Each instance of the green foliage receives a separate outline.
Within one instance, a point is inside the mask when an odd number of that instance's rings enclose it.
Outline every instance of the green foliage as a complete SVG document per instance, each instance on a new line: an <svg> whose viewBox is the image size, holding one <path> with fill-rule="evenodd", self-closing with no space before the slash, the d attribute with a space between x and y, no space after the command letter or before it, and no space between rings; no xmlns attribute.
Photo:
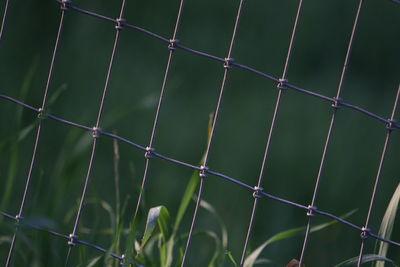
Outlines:
<svg viewBox="0 0 400 267"><path fill-rule="evenodd" d="M391 239L391 237L397 212L400 199L400 183L394 192L385 212L384 217L383 217L379 231L379 236L386 239ZM377 240L375 248L376 254L381 255L379 256L386 257L389 246L388 243L381 241ZM384 261L378 261L375 263L375 267L384 267Z"/></svg>
<svg viewBox="0 0 400 267"><path fill-rule="evenodd" d="M278 241L279 241L291 238L304 232L306 228L307 227L299 227L292 229L286 230L276 234L267 240L256 249L249 255L246 258L244 263L244 267L253 267L256 263L262 251L269 245ZM332 220L332 221L314 226L310 228L310 233L316 232L324 229L337 223L339 222L335 220ZM342 216L342 218L345 218L351 216L354 212L355 214L356 210L353 210L349 212Z"/></svg>
<svg viewBox="0 0 400 267"><path fill-rule="evenodd" d="M374 254L366 254L368 255L363 255L361 263L376 262L380 261L385 262L391 263L391 265L396 267L399 265L397 265L390 259L386 258L386 257ZM359 256L352 258L344 261L334 266L334 267L351 266L356 266L358 262L359 258Z"/></svg>

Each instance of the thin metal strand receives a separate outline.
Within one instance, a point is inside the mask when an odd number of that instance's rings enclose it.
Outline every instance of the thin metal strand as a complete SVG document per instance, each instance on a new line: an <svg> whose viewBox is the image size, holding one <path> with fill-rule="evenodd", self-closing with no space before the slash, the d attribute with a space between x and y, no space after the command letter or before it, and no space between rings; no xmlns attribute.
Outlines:
<svg viewBox="0 0 400 267"><path fill-rule="evenodd" d="M6 0L5 3L4 11L3 13L2 22L0 28L0 44L2 40L2 39L5 26L8 12L9 6L9 4L10 0Z"/></svg>
<svg viewBox="0 0 400 267"><path fill-rule="evenodd" d="M280 89L278 93L272 120L269 132L262 162L258 180L257 188L262 188L262 185L264 173L267 166L268 158L273 135L275 128L280 105L281 101L282 93L284 89ZM254 201L253 206L251 213L250 220L243 248L240 266L243 266L245 260L247 249L248 243L251 236L257 209L259 197L254 197Z"/></svg>
<svg viewBox="0 0 400 267"><path fill-rule="evenodd" d="M326 96L310 91L290 83L286 83L286 87L302 93L322 99L334 103L335 99L331 97ZM219 57L186 47L181 44L175 44L175 47L196 55L206 57L219 62L224 62L225 60L223 58ZM357 111L369 116L382 122L386 123L387 120L380 116L355 105L349 104L350 103L341 102L340 105ZM261 76L275 82L279 82L279 79L248 66L240 64L235 62L231 62L231 66L237 67L251 72ZM124 27L133 29L139 31L162 41L166 43L170 43L170 40L152 32L137 26L132 25L125 23ZM70 4L70 9L85 14L92 16L114 23L116 23L116 20L96 13L81 9ZM400 129L400 125L395 123L392 126Z"/></svg>
<svg viewBox="0 0 400 267"><path fill-rule="evenodd" d="M146 159L145 168L142 179L141 187L137 201L136 206L133 217L133 221L135 221L140 208L145 187L147 183L150 166L150 160L154 151L153 146L155 141L156 133L158 126L160 114L163 103L166 88L168 81L173 59L176 43L176 39L180 23L184 5L185 0L181 0L180 3L172 40L169 41L169 53L166 67L161 88L157 106L152 130L148 147L148 151L146 151Z"/></svg>
<svg viewBox="0 0 400 267"><path fill-rule="evenodd" d="M198 207L199 207L204 189L204 181L206 174L210 150L214 139L214 135L220 113L220 108L222 101L224 93L225 86L227 82L228 71L230 67L232 59L231 57L232 55L238 29L240 19L243 8L244 0L240 0L234 27L231 39L227 58L225 59L224 72L221 86L216 108L214 113L214 117L207 145L202 164L205 169L205 173L200 173L201 181L199 187L197 199L195 208L194 212L192 216L192 220L190 229L188 237L186 243L182 261L181 267L185 267L188 252L190 245L194 228L196 223L198 212Z"/></svg>
<svg viewBox="0 0 400 267"><path fill-rule="evenodd" d="M190 244L191 238L195 227L196 221L197 220L193 219L192 220L189 232L187 241L185 245L185 248L182 260L181 267L185 267L188 251ZM195 218L197 215L199 206L202 199L202 196L204 188L204 178L201 178L200 181L199 189L195 207L193 215L192 219L193 218Z"/></svg>
<svg viewBox="0 0 400 267"><path fill-rule="evenodd" d="M278 85L279 91L278 93L270 129L268 134L267 141L263 158L260 171L257 185L257 189L262 189L263 179L268 160L272 138L275 128L280 105L282 96L285 89L285 84ZM300 0L298 6L292 31L287 54L283 71L282 78L277 82L282 82L286 83L287 79L287 75L291 59L292 52L299 22L301 14L303 0ZM249 243L252 233L257 209L258 205L259 197L253 193L254 200L249 223L245 240L242 252L240 266L243 266L246 256L248 243ZM257 194L257 192L254 193Z"/></svg>
<svg viewBox="0 0 400 267"><path fill-rule="evenodd" d="M28 227L36 230L45 232L57 237L59 237L65 239L69 239L69 236L64 234L59 233L53 230L51 230L35 225L31 223L24 222L22 225L25 227ZM113 257L120 260L122 259L122 256L120 256L114 253L110 252L106 249L101 247L102 246L97 245L81 240L77 239L76 242L77 244L81 244L95 249L99 251L104 253L108 253ZM9 219L16 221L16 218L13 216L4 212L0 212L3 216Z"/></svg>
<svg viewBox="0 0 400 267"><path fill-rule="evenodd" d="M16 217L18 221L23 218L23 214L26 200L31 183L32 175L34 168L37 156L37 152L39 147L39 143L41 135L42 123L41 119L36 132L35 142L32 155L29 169L22 198L20 205L19 211ZM60 40L64 22L64 15L66 11L62 10L56 39L54 47L46 84L43 97L41 109L38 109L38 112L43 112L44 110L50 85L55 64L55 61L58 50ZM14 232L11 244L9 250L5 267L7 267L10 265L16 241L16 236L18 229L18 224Z"/></svg>
<svg viewBox="0 0 400 267"><path fill-rule="evenodd" d="M364 227L364 229L368 229L370 220L376 197L381 178L381 175L385 160L387 154L387 150L390 143L392 130L391 128L391 124L388 124L388 129L386 137L379 164L378 170L376 175L375 182L372 193L368 211ZM365 243L366 239L370 233L363 230L362 235L361 244L358 262L357 265L359 267L361 264ZM390 120L393 121L395 118L396 111L397 111L400 93L400 85L399 85L396 96L392 111Z"/></svg>
<svg viewBox="0 0 400 267"><path fill-rule="evenodd" d="M123 25L119 24L123 21L123 16L126 5L126 0L123 0L120 11L120 15L117 21L117 24L115 28L116 31L113 46L106 77L99 108L97 115L96 125L93 129L93 142L92 149L89 162L82 193L80 199L80 201L73 228L71 235L70 233L69 247L65 262L67 266L73 245L75 245L77 237L77 233L80 220L83 210L83 206L86 199L87 191L94 161L96 153L97 144L98 138L98 129L99 129L103 113L106 95L107 95L109 84L114 63L117 49L119 43L120 31Z"/></svg>
<svg viewBox="0 0 400 267"><path fill-rule="evenodd" d="M178 160L172 158L156 152L152 152L154 156L172 163L190 168L194 170L199 170L202 169L198 166L191 164ZM105 136L116 139L131 146L143 151L146 151L146 148L127 139L112 133L107 132L99 130L99 134L100 133ZM50 114L46 114L48 118L60 123L72 126L88 131L93 131L93 128L76 123L65 120ZM223 174L210 170L208 170L207 173L230 181L250 190L254 190L255 188L240 181ZM0 97L25 107L28 109L38 112L38 110L28 105L18 101L10 97L5 97L0 94ZM385 120L386 124L390 123L390 120ZM305 205L304 207L306 210L307 208ZM395 125L393 121L393 127Z"/></svg>
<svg viewBox="0 0 400 267"><path fill-rule="evenodd" d="M313 192L312 200L307 213L308 218L307 221L307 225L305 234L301 253L299 262L299 266L302 266L306 252L309 240L309 236L311 228L313 212L315 208L316 201L318 192L325 167L326 159L331 140L333 129L335 124L336 114L340 104L340 97L345 77L347 71L352 49L355 35L357 31L359 22L360 15L364 0L360 0L356 13L351 33L341 74L334 104L333 105L333 111L324 147L316 180Z"/></svg>

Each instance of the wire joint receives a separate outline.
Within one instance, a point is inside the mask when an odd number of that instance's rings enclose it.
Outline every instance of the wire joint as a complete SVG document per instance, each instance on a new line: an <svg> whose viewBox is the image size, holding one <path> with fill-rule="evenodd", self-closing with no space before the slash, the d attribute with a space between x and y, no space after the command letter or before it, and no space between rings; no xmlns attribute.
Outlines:
<svg viewBox="0 0 400 267"><path fill-rule="evenodd" d="M313 217L315 215L314 212L316 209L317 211L317 207L315 206L310 205L306 208L308 209L307 216L309 217Z"/></svg>
<svg viewBox="0 0 400 267"><path fill-rule="evenodd" d="M234 62L234 58L226 58L224 59L224 63L223 65L224 69L228 69L232 68L232 63Z"/></svg>
<svg viewBox="0 0 400 267"><path fill-rule="evenodd" d="M200 178L205 178L207 177L207 173L209 169L207 166L202 165L200 166L200 170L199 174Z"/></svg>
<svg viewBox="0 0 400 267"><path fill-rule="evenodd" d="M176 50L177 46L177 45L179 42L179 40L177 39L170 39L169 41L168 48L169 50L174 51Z"/></svg>
<svg viewBox="0 0 400 267"><path fill-rule="evenodd" d="M262 197L261 192L263 191L263 187L258 186L254 186L254 188L253 197L256 198L261 199Z"/></svg>
<svg viewBox="0 0 400 267"><path fill-rule="evenodd" d="M153 154L155 150L154 148L150 147L146 147L145 149L146 153L145 151L145 157L146 159L150 159L153 158Z"/></svg>
<svg viewBox="0 0 400 267"><path fill-rule="evenodd" d="M284 78L281 78L278 80L279 82L277 86L278 89L281 90L285 90L289 88L287 86L288 80Z"/></svg>

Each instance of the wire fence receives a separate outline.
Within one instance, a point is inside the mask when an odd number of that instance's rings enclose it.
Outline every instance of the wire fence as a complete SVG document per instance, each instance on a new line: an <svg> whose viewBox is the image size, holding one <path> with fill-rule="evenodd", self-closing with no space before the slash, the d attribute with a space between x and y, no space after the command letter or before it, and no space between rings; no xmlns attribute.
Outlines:
<svg viewBox="0 0 400 267"><path fill-rule="evenodd" d="M177 165L199 171L200 179L196 204L194 211L181 266L185 266L187 255L191 253L190 246L198 215L199 206L202 199L207 176L211 175L237 185L253 193L254 202L248 224L247 233L240 263L242 267L246 256L248 244L252 237L252 231L259 201L263 199L271 199L304 210L308 219L301 252L299 266L303 265L309 241L309 235L314 215L321 215L335 220L361 233L358 266L360 266L366 240L369 237L400 247L400 243L395 241L386 239L373 232L369 228L382 171L393 131L400 129L400 124L395 121L399 103L400 87L399 85L389 120L383 117L360 107L344 101L341 96L353 45L363 7L364 1L360 0L354 17L354 21L340 78L335 97L330 97L296 86L288 81L288 72L291 62L291 57L302 12L303 0L299 1L283 71L282 76L278 78L246 65L235 62L233 58L240 20L244 7L244 0L239 2L232 36L226 58L222 58L187 47L180 43L178 39L181 19L184 9L185 0L181 0L172 37L169 39L140 27L128 23L124 18L127 0L122 1L118 18L114 19L78 7L69 0L56 0L61 8L59 25L41 105L40 107L34 107L4 94L0 94L1 100L11 102L37 114L39 122L36 132L34 146L24 190L20 203L18 212L15 216L3 211L0 212L5 218L15 221L16 225L5 266L11 266L18 229L22 226L45 231L56 237L62 238L68 241L69 254L75 245L81 245L91 247L107 254L108 250L97 245L86 242L78 238L78 231L85 202L98 146L98 138L105 137L117 140L144 152L146 160L139 197L136 203L135 218L139 210L152 161L158 158ZM157 137L157 131L174 55L178 49L188 53L222 63L224 70L210 135L203 163L201 167L169 157L155 150L154 143ZM212 170L208 166L209 155L214 146L214 134L217 130L221 106L227 81L230 79L230 68L238 68L243 69L274 82L278 88L274 111L265 146L265 150L257 185L253 186L245 183L240 180ZM46 111L49 91L51 85L66 17L69 12L75 12L101 20L115 25L115 36L99 107L95 126L91 127L83 125L52 115ZM323 176L326 160L329 149L338 110L343 108L359 112L382 123L386 128L387 132L379 163L364 225L358 226L347 220L316 207L320 182ZM92 147L81 195L79 206L72 229L70 234L63 234L28 223L24 223L24 213L28 192L32 190L31 185L32 176L42 135L42 124L48 120L54 121L70 127L74 127L92 133L93 138ZM332 105L332 113L329 127L320 161L318 174L315 180L311 203L307 205L300 204L268 193L262 188L264 173L269 163L270 148L273 138L276 123L279 118L279 112L286 90L293 90L322 100ZM169 50L168 58L150 138L148 145L144 146L113 133L102 130L102 120L104 107L115 62L115 56L118 51L120 36L124 30L132 30L140 32L167 44ZM0 33L0 45L7 25L7 14L10 0L6 0ZM123 262L125 256L111 253L111 256ZM397 0L390 0L395 4L400 4Z"/></svg>

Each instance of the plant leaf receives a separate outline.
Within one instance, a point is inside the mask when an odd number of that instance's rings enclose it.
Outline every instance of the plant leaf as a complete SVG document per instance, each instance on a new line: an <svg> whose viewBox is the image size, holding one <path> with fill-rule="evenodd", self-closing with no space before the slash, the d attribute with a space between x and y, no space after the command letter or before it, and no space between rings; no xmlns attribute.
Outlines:
<svg viewBox="0 0 400 267"><path fill-rule="evenodd" d="M237 264L231 252L229 250L226 254L235 267L237 267Z"/></svg>
<svg viewBox="0 0 400 267"><path fill-rule="evenodd" d="M221 234L222 238L221 239L222 241L222 245L224 249L227 249L228 239L228 233L225 225L223 221L216 210L215 209L211 204L204 200L202 200L201 199L200 206L209 212L213 215L214 215L218 222L220 226L221 230Z"/></svg>
<svg viewBox="0 0 400 267"><path fill-rule="evenodd" d="M209 237L212 239L213 239L215 245L214 252L214 253L208 265L208 267L213 267L222 266L222 262L224 258L225 254L225 252L222 246L222 244L218 236L215 232L211 231L198 231L192 234L195 236L202 235L204 235Z"/></svg>
<svg viewBox="0 0 400 267"><path fill-rule="evenodd" d="M134 247L136 239L136 235L139 222L139 216L135 216L137 217L134 217L130 224L128 237L127 237L125 253L125 259L123 263L123 266L130 266L132 265L131 262L134 262L133 251L134 253Z"/></svg>
<svg viewBox="0 0 400 267"><path fill-rule="evenodd" d="M174 233L176 233L187 210L189 204L198 186L200 180L199 176L198 171L194 171L192 175L186 188L179 206L175 222L173 229Z"/></svg>
<svg viewBox="0 0 400 267"><path fill-rule="evenodd" d="M198 186L200 180L198 171L194 171L192 175L186 188L179 206L178 211L173 229L174 234L177 234L176 233L179 228L181 222L187 210L189 204ZM212 112L210 115L209 113L208 132L208 136L207 145L210 140L210 138L214 116ZM207 151L205 151L199 164L203 164L206 152Z"/></svg>
<svg viewBox="0 0 400 267"><path fill-rule="evenodd" d="M303 232L306 228L305 226L301 227L295 228L289 230L283 231L277 234L276 234L267 240L262 244L248 256L247 256L245 261L244 263L244 267L253 267L261 253L265 248L267 246L278 241L290 238L295 236ZM314 226L310 228L310 233L314 232L319 231L332 225L337 223L339 221L333 220L332 221ZM357 211L353 210L340 217L345 218L350 216L351 215Z"/></svg>
<svg viewBox="0 0 400 267"><path fill-rule="evenodd" d="M380 255L372 254L365 254L367 255L363 255L361 263L363 264L364 263L378 261L390 262L392 265L393 266L397 266L392 260ZM359 256L349 259L344 261L334 266L334 267L349 266L356 265L358 262Z"/></svg>
<svg viewBox="0 0 400 267"><path fill-rule="evenodd" d="M400 199L400 182L394 192L385 212L384 216L383 216L379 231L379 236L380 236L386 239L390 239L393 229L395 219L397 212ZM388 243L381 241L376 240L375 251L377 255L386 256L389 247ZM384 267L385 262L379 261L375 263L375 267Z"/></svg>
<svg viewBox="0 0 400 267"><path fill-rule="evenodd" d="M103 256L103 255L96 257L91 260L88 264L87 267L92 267L96 265Z"/></svg>
<svg viewBox="0 0 400 267"><path fill-rule="evenodd" d="M171 235L168 241L161 246L160 251L160 256L161 266L166 267L167 267L171 266L173 258L173 250L175 242L175 236L173 235Z"/></svg>
<svg viewBox="0 0 400 267"><path fill-rule="evenodd" d="M170 236L170 216L168 211L166 207L164 206L158 206L150 209L148 215L145 230L141 244L141 248L143 248L151 237L153 233L156 226L158 225L162 236L163 242L166 243Z"/></svg>

